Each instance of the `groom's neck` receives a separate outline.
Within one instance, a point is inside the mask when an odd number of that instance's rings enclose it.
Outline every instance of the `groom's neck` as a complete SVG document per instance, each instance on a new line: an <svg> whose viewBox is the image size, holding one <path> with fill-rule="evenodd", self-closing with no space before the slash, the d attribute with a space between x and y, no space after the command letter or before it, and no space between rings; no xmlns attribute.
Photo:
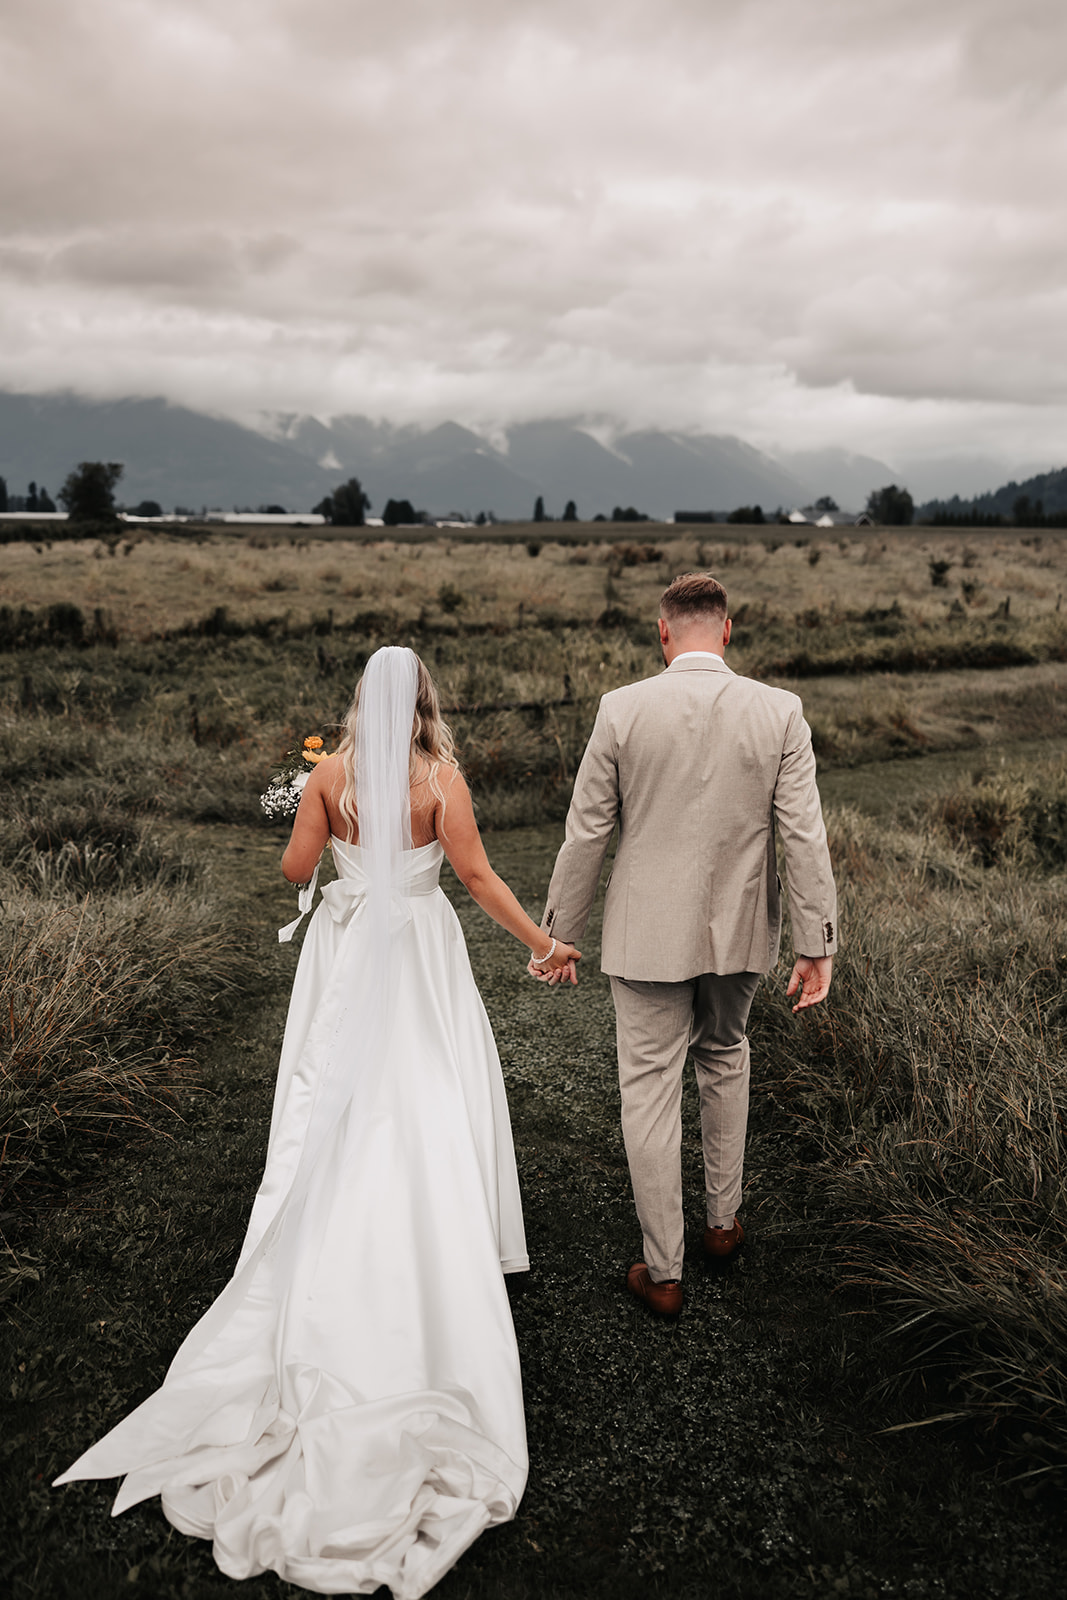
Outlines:
<svg viewBox="0 0 1067 1600"><path fill-rule="evenodd" d="M669 625L665 627L661 621L660 634L663 659L668 667L677 656L688 653L701 652L724 657L730 630L728 621L723 627L692 627L678 632Z"/></svg>

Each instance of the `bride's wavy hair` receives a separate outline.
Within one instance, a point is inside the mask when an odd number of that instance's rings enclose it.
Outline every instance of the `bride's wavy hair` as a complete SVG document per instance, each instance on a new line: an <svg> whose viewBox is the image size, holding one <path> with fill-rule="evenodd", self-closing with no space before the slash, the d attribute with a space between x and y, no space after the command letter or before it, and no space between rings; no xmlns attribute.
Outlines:
<svg viewBox="0 0 1067 1600"><path fill-rule="evenodd" d="M442 766L458 771L460 765L456 753L452 730L442 717L436 685L421 658L413 652L417 668L416 698L411 740L409 769L412 784L421 777L426 779L434 796L444 806L446 801L437 776ZM346 837L350 842L358 822L356 799L356 733L362 677L344 721L344 731L338 751L343 760L345 780L338 804L346 825Z"/></svg>

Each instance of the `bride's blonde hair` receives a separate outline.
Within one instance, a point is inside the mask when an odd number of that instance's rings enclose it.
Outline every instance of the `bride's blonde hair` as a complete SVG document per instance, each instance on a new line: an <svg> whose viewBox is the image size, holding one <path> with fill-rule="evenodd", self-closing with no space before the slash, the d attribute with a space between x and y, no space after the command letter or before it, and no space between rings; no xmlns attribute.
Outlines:
<svg viewBox="0 0 1067 1600"><path fill-rule="evenodd" d="M421 659L413 652L417 669L416 697L410 751L409 772L411 784L425 778L435 798L445 807L445 796L440 786L439 773L441 766L459 770L452 731L442 717L436 685ZM338 751L343 760L345 782L338 804L346 825L346 839L351 842L358 820L356 801L356 731L362 678L345 718L344 731Z"/></svg>

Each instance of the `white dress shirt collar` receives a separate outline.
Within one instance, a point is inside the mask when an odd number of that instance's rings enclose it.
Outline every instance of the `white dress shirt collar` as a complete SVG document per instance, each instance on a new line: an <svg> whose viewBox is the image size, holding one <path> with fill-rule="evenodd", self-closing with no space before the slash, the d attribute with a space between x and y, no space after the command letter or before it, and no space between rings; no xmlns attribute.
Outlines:
<svg viewBox="0 0 1067 1600"><path fill-rule="evenodd" d="M711 669L732 674L732 670L726 663L722 656L716 652L698 650L682 652L674 656L667 670L687 671L700 669L705 671Z"/></svg>

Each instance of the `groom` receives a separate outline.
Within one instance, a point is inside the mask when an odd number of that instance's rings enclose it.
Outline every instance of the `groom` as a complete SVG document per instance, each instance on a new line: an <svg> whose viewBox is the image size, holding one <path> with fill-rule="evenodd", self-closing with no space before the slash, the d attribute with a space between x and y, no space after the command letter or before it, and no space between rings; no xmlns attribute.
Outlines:
<svg viewBox="0 0 1067 1600"><path fill-rule="evenodd" d="M707 1209L704 1250L710 1262L727 1262L744 1241L739 1209L749 1088L748 1014L759 979L778 962L781 910L774 832L784 848L795 961L787 988L797 1012L826 998L837 940L836 897L816 781L811 738L797 695L735 675L723 660L731 631L726 592L712 576L697 573L677 577L662 595L658 627L666 672L604 695L574 786L564 840L553 871L542 926L554 936L578 942L584 931L609 842L618 826L618 844L605 902L601 968L609 974L616 1014L623 1134L645 1251L626 1278L631 1292L661 1315L676 1316L682 1307L683 1218L680 1163L682 1075L687 1052L694 1058L699 1090ZM576 981L572 966L553 976Z"/></svg>

